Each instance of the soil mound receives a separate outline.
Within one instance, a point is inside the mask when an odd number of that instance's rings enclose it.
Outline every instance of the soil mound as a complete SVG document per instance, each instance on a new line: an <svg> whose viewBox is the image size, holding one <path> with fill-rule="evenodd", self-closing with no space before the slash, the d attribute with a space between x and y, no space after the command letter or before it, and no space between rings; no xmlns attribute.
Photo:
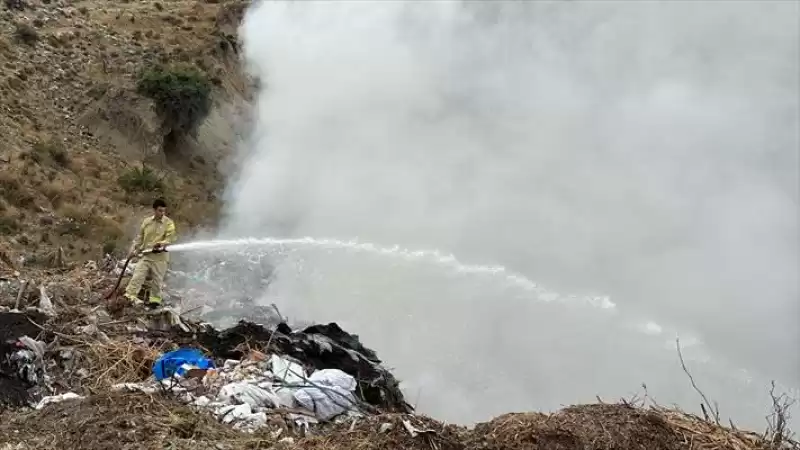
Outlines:
<svg viewBox="0 0 800 450"><path fill-rule="evenodd" d="M219 449L219 443L225 448L259 448L246 446L251 442L258 443L257 437L243 435L219 423L210 416L199 413L168 398L161 396L150 396L139 393L100 393L83 400L68 401L48 406L40 411L24 412L7 412L0 416L0 443L17 445L0 448L39 449L43 450L70 449L102 450L123 449ZM224 443L230 441L237 442L237 446L226 447Z"/></svg>

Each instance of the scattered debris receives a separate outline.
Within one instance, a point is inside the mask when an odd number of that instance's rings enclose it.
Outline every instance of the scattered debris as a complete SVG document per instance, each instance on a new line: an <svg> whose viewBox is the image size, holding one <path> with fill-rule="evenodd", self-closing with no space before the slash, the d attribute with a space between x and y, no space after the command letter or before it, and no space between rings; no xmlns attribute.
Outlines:
<svg viewBox="0 0 800 450"><path fill-rule="evenodd" d="M55 316L56 314L54 307L49 296L45 290L45 286L40 286L39 289L40 294L39 299L39 310L43 312L46 316Z"/></svg>
<svg viewBox="0 0 800 450"><path fill-rule="evenodd" d="M46 406L51 404L58 403L69 400L82 399L86 397L70 392L67 393L51 396L47 396L43 398L36 404L35 409L40 410Z"/></svg>
<svg viewBox="0 0 800 450"><path fill-rule="evenodd" d="M387 449L486 450L590 448L600 450L688 450L699 447L721 450L793 450L794 440L782 439L779 447L759 435L721 426L675 410L638 408L629 404L572 406L554 414L508 414L470 429L445 424L417 414L404 400L397 381L373 351L333 322L292 329L274 307L266 325L243 321L221 331L181 316L174 305L154 313L126 306L112 313L110 303L98 301L113 280L87 282L97 292L94 296L66 291L53 282L25 297L24 312L0 311L0 410L0 448L47 449L87 448L92 449L176 448L236 450L250 448L313 450Z"/></svg>

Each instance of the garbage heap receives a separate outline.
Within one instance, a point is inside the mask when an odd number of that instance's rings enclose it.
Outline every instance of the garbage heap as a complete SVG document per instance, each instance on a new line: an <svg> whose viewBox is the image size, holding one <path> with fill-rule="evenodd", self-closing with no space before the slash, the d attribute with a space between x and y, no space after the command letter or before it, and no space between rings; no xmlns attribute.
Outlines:
<svg viewBox="0 0 800 450"><path fill-rule="evenodd" d="M273 329L243 321L221 333L209 327L194 332L176 331L169 336L170 341L178 345L178 349L161 355L153 364L153 376L142 382L116 384L111 390L136 391L151 394L160 391L174 396L184 403L208 410L223 423L231 424L234 429L252 432L266 425L270 414L279 410L295 428L309 431L311 427L320 423L386 412L412 412L412 408L404 400L396 379L383 367L374 352L361 344L358 337L345 332L337 324L315 325L300 331L293 331L283 322Z"/></svg>
<svg viewBox="0 0 800 450"><path fill-rule="evenodd" d="M527 413L506 414L470 429L440 422L412 413L391 373L384 369L375 353L336 324L289 327L274 308L221 331L203 323L186 319L185 308L149 312L116 306L103 297L115 284L94 267L61 275L47 275L46 284L27 283L15 277L0 278L0 450L112 450L173 449L210 450L269 449L282 450L515 450L519 449L686 450L701 448L724 450L798 450L800 445L779 428L764 434L749 433L672 409L632 402L572 406L552 414ZM240 303L247 309L252 300L244 298Z"/></svg>
<svg viewBox="0 0 800 450"><path fill-rule="evenodd" d="M363 346L357 336L347 333L334 323L293 330L284 322L271 327L243 321L228 330L218 331L207 324L197 324L182 320L170 327L150 326L153 322L164 323L158 315L175 315L168 310L115 320L103 312L101 323L93 323L100 309L72 325L69 332L48 327L47 316L33 308L23 312L10 311L0 312L0 406L13 407L31 406L38 410L53 403L82 398L100 388L115 392L136 392L169 396L187 405L208 411L221 422L241 431L253 432L265 426L277 414L304 435L319 424L388 412L411 413L412 409L404 400L397 381L381 364L374 351Z"/></svg>

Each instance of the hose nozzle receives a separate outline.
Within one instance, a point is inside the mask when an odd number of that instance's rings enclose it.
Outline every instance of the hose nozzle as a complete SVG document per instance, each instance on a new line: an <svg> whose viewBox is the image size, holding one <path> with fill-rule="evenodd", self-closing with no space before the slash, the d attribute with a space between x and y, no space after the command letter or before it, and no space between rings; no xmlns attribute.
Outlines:
<svg viewBox="0 0 800 450"><path fill-rule="evenodd" d="M157 244L151 249L147 249L142 251L141 253L144 254L151 254L149 253L155 254L165 252L167 252L167 246L165 245L161 245Z"/></svg>

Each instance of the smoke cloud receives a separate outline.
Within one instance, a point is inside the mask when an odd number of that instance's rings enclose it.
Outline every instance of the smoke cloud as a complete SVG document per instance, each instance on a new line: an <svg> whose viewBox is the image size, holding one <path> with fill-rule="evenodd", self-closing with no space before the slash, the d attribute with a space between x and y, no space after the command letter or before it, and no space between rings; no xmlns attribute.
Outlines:
<svg viewBox="0 0 800 450"><path fill-rule="evenodd" d="M699 403L678 363L673 334L680 331L688 366L726 414L743 424L762 426L769 379L795 385L800 379L798 277L799 12L798 2L371 2L342 0L334 2L258 2L251 8L241 29L248 68L263 82L254 111L258 126L241 154L240 172L229 182L224 236L315 236L450 252L469 264L500 264L561 293L610 296L618 308L605 310L574 302L544 302L496 277L454 273L434 264L344 251L307 249L276 257L277 277L263 299L302 319L338 322L376 350L406 383L407 398L423 411L445 419L469 422L512 410L555 409L564 404L628 396L646 382L649 394L665 405L676 402L692 410Z"/></svg>

